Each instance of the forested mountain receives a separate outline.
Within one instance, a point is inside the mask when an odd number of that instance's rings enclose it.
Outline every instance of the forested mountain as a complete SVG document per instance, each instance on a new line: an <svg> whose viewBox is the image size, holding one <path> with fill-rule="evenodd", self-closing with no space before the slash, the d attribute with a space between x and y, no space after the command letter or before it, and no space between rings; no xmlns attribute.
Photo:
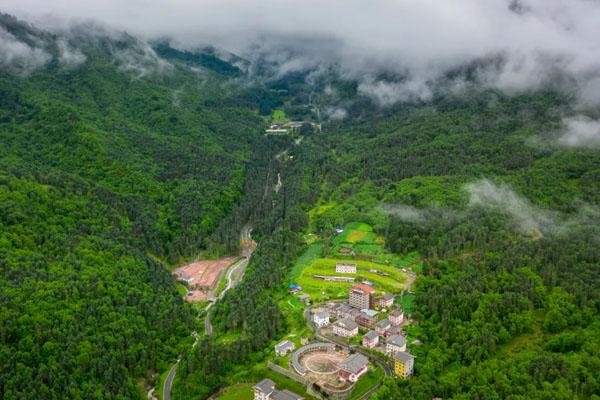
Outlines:
<svg viewBox="0 0 600 400"><path fill-rule="evenodd" d="M251 108L224 104L233 90L222 90L223 81L210 70L194 71L159 58L147 45L127 35L99 31L83 26L62 35L43 32L5 15L1 19L0 31L9 40L41 55L45 62L33 68L16 58L3 64L0 76L0 360L0 397L5 399L60 398L137 398L136 380L163 370L189 334L192 312L182 300L165 265L196 255L203 248L211 247L210 235L237 202L244 185L244 166L262 122ZM71 63L62 62L68 52Z"/></svg>
<svg viewBox="0 0 600 400"><path fill-rule="evenodd" d="M304 235L309 232L322 236L326 248L333 229L352 221L366 221L383 237L390 253L419 252L425 268L417 280L415 314L422 345L410 348L416 357L415 376L408 381L388 379L374 397L378 399L573 399L600 398L600 210L600 153L597 146L566 146L560 139L566 117L581 111L572 93L552 84L507 94L477 80L477 64L455 71L465 85L462 91L449 90L451 75L441 79L431 96L384 104L333 65L311 65L285 72L288 53L258 54L251 60L207 48L196 51L181 49L165 40L148 43L130 35L87 24L60 31L39 29L3 14L0 18L0 39L11 45L0 48L0 250L0 397L7 399L139 399L143 384L156 381L182 353L173 390L173 399L205 398L230 382L235 371L253 379L252 367L262 360L290 322L277 301L286 295L285 283L292 264L306 246ZM238 249L240 228L250 221L258 246L242 281L210 309L215 332L191 346L190 332L201 329L191 307L182 301L168 267L198 255L233 255ZM291 136L263 135L275 111L291 119L312 122ZM405 76L382 73L375 78L401 84ZM583 111L597 116L596 108Z"/></svg>

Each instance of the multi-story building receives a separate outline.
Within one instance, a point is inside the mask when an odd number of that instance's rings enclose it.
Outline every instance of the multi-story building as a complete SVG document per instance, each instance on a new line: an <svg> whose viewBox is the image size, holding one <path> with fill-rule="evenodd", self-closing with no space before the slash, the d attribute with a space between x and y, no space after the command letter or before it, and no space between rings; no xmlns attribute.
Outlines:
<svg viewBox="0 0 600 400"><path fill-rule="evenodd" d="M368 359L364 355L357 353L351 355L343 361L340 365L340 369L338 373L340 377L346 380L351 382L355 382L364 374L368 371Z"/></svg>
<svg viewBox="0 0 600 400"><path fill-rule="evenodd" d="M357 266L355 263L343 262L339 262L341 263L336 263L336 270L335 268L336 273L350 273L355 274L357 271Z"/></svg>
<svg viewBox="0 0 600 400"><path fill-rule="evenodd" d="M381 320L377 323L375 327L377 332L382 336L386 336L387 331L389 330L391 326L390 322L387 318L382 320Z"/></svg>
<svg viewBox="0 0 600 400"><path fill-rule="evenodd" d="M392 294L388 293L377 299L377 305L382 308L387 308L392 306L394 302L394 297Z"/></svg>
<svg viewBox="0 0 600 400"><path fill-rule="evenodd" d="M395 375L405 378L412 376L414 368L414 357L410 353L406 352L398 352L393 354L394 366Z"/></svg>
<svg viewBox="0 0 600 400"><path fill-rule="evenodd" d="M360 310L350 306L346 303L340 303L335 307L334 312L335 314L337 319L341 319L348 318L356 319L361 313L361 311Z"/></svg>
<svg viewBox="0 0 600 400"><path fill-rule="evenodd" d="M328 312L324 311L318 311L314 313L313 318L313 322L314 322L316 326L320 328L328 325L330 321L330 315Z"/></svg>
<svg viewBox="0 0 600 400"><path fill-rule="evenodd" d="M349 295L349 302L350 306L354 307L360 310L365 309L373 309L373 295L375 291L372 287L366 284L360 284L354 286L350 288Z"/></svg>
<svg viewBox="0 0 600 400"><path fill-rule="evenodd" d="M333 326L333 333L338 336L345 337L355 337L358 333L358 326L354 320L350 318L346 318L337 321Z"/></svg>
<svg viewBox="0 0 600 400"><path fill-rule="evenodd" d="M379 336L377 332L372 330L363 336L362 340L362 344L363 346L368 348L372 348L376 347L379 343Z"/></svg>
<svg viewBox="0 0 600 400"><path fill-rule="evenodd" d="M406 352L406 339L401 335L394 335L396 336L391 336L387 338L386 343L386 353L392 355L399 352Z"/></svg>
<svg viewBox="0 0 600 400"><path fill-rule="evenodd" d="M293 392L286 390L281 391L276 389L275 384L272 380L268 379L264 379L253 387L254 393L254 400L304 400L304 398L300 396Z"/></svg>
<svg viewBox="0 0 600 400"><path fill-rule="evenodd" d="M364 309L365 310L361 310L360 314L355 317L355 321L361 326L367 328L373 328L377 322L377 316L378 312L374 310Z"/></svg>
<svg viewBox="0 0 600 400"><path fill-rule="evenodd" d="M402 323L404 319L404 315L402 311L400 310L393 310L395 311L391 311L388 315L388 318L392 326L397 326L401 324Z"/></svg>

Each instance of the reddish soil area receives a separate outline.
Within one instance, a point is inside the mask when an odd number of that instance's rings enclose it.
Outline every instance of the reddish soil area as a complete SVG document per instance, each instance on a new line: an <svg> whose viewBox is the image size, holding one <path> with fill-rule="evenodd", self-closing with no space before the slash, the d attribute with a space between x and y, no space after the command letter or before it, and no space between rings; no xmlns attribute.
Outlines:
<svg viewBox="0 0 600 400"><path fill-rule="evenodd" d="M205 300L209 297L209 293L215 286L220 275L235 259L235 257L228 257L215 260L203 260L184 265L174 270L173 273L178 280L185 281L192 294L186 296L186 300L190 301Z"/></svg>

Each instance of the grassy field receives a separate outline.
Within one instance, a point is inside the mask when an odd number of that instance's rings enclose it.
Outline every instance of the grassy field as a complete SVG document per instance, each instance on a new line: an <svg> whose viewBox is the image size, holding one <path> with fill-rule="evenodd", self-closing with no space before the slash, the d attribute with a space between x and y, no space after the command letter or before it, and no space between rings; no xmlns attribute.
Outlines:
<svg viewBox="0 0 600 400"><path fill-rule="evenodd" d="M309 262L305 261L301 267L295 268L297 274L294 282L303 287L303 292L309 294L313 302L325 301L329 299L342 298L347 296L348 290L351 286L364 280L368 280L373 282L375 288L380 292L389 292L393 293L400 292L404 287L404 283L406 280L406 274L398 267L360 260L353 260L357 265L357 274L339 274L335 272L335 267L336 263L348 260L332 258L316 258ZM355 277L355 283L349 282L330 282L312 277L314 275L339 276ZM382 274L388 274L384 277Z"/></svg>
<svg viewBox="0 0 600 400"><path fill-rule="evenodd" d="M219 400L252 400L254 397L253 388L252 390L253 384L246 383L242 383L227 388L216 398Z"/></svg>
<svg viewBox="0 0 600 400"><path fill-rule="evenodd" d="M323 243L320 241L314 243L310 245L304 253L298 258L291 271L290 274L291 279L289 283L297 283L293 281L298 278L304 268L308 267L313 262L321 256L323 247Z"/></svg>
<svg viewBox="0 0 600 400"><path fill-rule="evenodd" d="M384 373L380 367L370 364L368 372L364 376L360 378L356 384L351 396L350 399L356 399L360 398L360 397L383 379Z"/></svg>
<svg viewBox="0 0 600 400"><path fill-rule="evenodd" d="M414 295L409 293L405 293L403 296L397 296L395 300L395 303L400 304L401 307L404 312L404 313L409 315L413 313L414 309Z"/></svg>
<svg viewBox="0 0 600 400"><path fill-rule="evenodd" d="M365 223L357 222L353 222L346 225L342 233L334 237L332 254L340 254L340 248L350 248L360 255L375 255L384 252L384 241L383 237L376 235L371 226Z"/></svg>
<svg viewBox="0 0 600 400"><path fill-rule="evenodd" d="M285 121L288 119L283 109L274 109L271 117L273 121Z"/></svg>

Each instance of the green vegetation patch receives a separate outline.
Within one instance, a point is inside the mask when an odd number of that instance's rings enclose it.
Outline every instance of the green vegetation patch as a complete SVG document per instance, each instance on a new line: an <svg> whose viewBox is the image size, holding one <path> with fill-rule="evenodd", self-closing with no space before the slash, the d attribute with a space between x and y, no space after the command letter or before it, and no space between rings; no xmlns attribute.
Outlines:
<svg viewBox="0 0 600 400"><path fill-rule="evenodd" d="M382 380L384 376L384 372L380 367L370 364L368 372L359 379L355 386L350 399L360 399L365 393L371 389L376 385Z"/></svg>
<svg viewBox="0 0 600 400"><path fill-rule="evenodd" d="M275 121L287 121L288 119L286 115L284 110L280 109L274 109L272 115L272 120Z"/></svg>
<svg viewBox="0 0 600 400"><path fill-rule="evenodd" d="M253 384L247 383L237 384L237 385L226 388L221 393L217 398L219 400L252 400L254 397L253 389Z"/></svg>
<svg viewBox="0 0 600 400"><path fill-rule="evenodd" d="M342 298L347 296L348 290L351 286L364 280L370 280L378 291L397 293L403 289L406 278L406 274L400 269L394 266L375 263L374 262L359 260L354 261L357 265L357 274L341 274L335 272L335 265L339 262L347 262L347 260L332 258L317 258L304 268L301 271L295 280L298 285L302 286L303 292L309 294L312 300L316 302L336 298ZM314 277L313 275L334 276L341 276L355 278L355 282L335 282L322 280Z"/></svg>

